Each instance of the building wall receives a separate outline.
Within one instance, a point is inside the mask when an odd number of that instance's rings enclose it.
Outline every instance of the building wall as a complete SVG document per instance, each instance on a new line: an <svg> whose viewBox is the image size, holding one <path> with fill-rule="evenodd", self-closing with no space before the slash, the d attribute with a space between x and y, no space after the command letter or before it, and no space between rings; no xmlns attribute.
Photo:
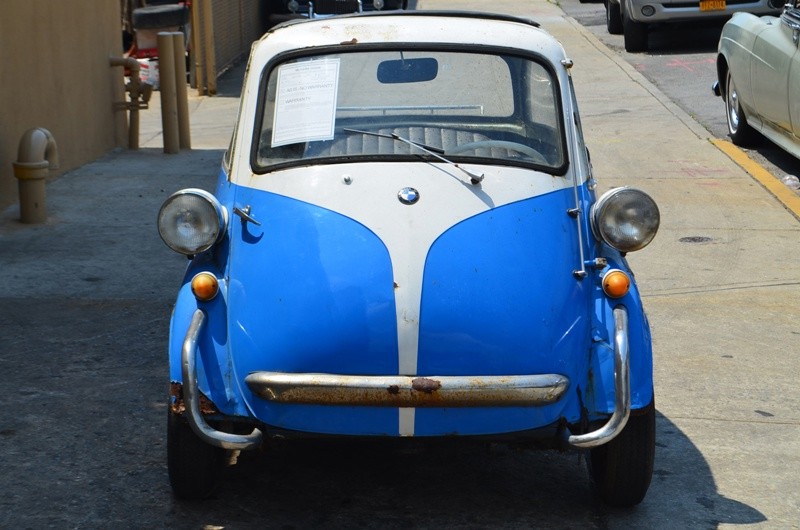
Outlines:
<svg viewBox="0 0 800 530"><path fill-rule="evenodd" d="M18 201L17 182L13 175L12 163L16 160L20 137L29 129L42 126L52 133L58 146L59 168L50 172L50 179L96 159L116 147L127 147L127 112L115 110L115 103L125 101L123 68L109 66L109 56L122 57L122 2L115 0L1 0L3 11L0 21L0 81L0 210ZM260 37L265 27L265 0L212 0L213 22L213 45L216 52L216 76L247 56L253 41Z"/></svg>
<svg viewBox="0 0 800 530"><path fill-rule="evenodd" d="M19 141L25 130L36 127L44 127L52 133L58 146L60 168L51 172L51 178L95 159L117 146L125 146L127 141L125 113L114 110L114 102L123 100L123 69L109 67L109 57L122 55L120 2L107 0L2 0L3 13L0 17L0 48L3 52L0 64L0 124L0 207L4 208L17 201L17 183L13 175L12 163L16 160Z"/></svg>
<svg viewBox="0 0 800 530"><path fill-rule="evenodd" d="M248 55L253 42L261 37L265 29L266 14L263 7L268 3L263 0L245 0L223 1L218 0L212 1L214 21L214 42L218 74Z"/></svg>

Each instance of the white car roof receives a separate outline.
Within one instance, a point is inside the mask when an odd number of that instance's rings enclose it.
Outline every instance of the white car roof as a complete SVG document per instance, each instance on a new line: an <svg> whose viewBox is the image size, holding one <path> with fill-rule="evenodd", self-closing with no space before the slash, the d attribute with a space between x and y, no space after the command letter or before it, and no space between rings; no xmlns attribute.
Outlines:
<svg viewBox="0 0 800 530"><path fill-rule="evenodd" d="M513 49L540 54L552 63L558 64L566 56L563 48L557 40L531 20L499 14L456 11L397 11L388 13L367 13L308 20L293 21L279 25L269 31L254 44L251 56L251 66L262 66L274 56L282 53L320 46L338 46L344 44L368 44L413 43L443 45L481 45Z"/></svg>

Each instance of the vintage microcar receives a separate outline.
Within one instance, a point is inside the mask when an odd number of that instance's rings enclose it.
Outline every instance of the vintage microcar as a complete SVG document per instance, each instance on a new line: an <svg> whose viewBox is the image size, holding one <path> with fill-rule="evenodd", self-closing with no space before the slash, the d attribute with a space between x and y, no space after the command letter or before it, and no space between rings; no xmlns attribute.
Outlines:
<svg viewBox="0 0 800 530"><path fill-rule="evenodd" d="M213 194L199 189L184 189L167 198L158 215L159 233L168 246L191 259L173 311L169 349L171 389L168 428L168 467L174 494L185 499L208 496L218 481L225 451L255 449L275 436L454 437L506 440L585 451L598 496L614 506L640 503L650 483L656 441L650 329L625 254L645 247L658 231L659 211L649 195L626 186L595 196L596 185L582 135L570 70L572 63L559 43L533 21L496 14L415 11L354 15L286 23L271 30L253 47L243 88L238 121Z"/></svg>

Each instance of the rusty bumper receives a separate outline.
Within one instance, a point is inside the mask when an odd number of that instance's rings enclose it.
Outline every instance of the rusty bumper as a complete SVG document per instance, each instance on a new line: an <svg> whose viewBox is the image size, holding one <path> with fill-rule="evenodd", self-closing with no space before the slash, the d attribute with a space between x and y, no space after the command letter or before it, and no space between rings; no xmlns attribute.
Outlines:
<svg viewBox="0 0 800 530"><path fill-rule="evenodd" d="M558 374L495 376L433 376L425 377L403 376L362 376L327 374L264 372L253 372L245 378L246 385L258 396L272 402L283 403L404 407L464 407L541 406L556 402L563 396L569 386L569 378ZM593 448L609 442L623 430L629 417L631 408L628 325L627 310L621 305L614 308L614 362L615 410L603 426L592 432L569 435L568 444L578 448Z"/></svg>
<svg viewBox="0 0 800 530"><path fill-rule="evenodd" d="M562 397L569 385L569 381L565 376L554 374L498 376L362 376L331 374L304 373L253 372L244 379L250 390L265 400L280 403L401 407L471 407L538 406L554 403Z"/></svg>
<svg viewBox="0 0 800 530"><path fill-rule="evenodd" d="M265 372L253 372L244 379L252 392L264 399L278 403L403 407L486 407L541 406L554 403L562 398L569 386L569 378L558 374L516 375L502 376L362 376L330 374ZM183 386L188 420L195 433L207 443L228 449L251 449L260 446L262 435L258 428L248 435L237 435L219 431L207 424L200 410L196 374L196 360L197 340L205 320L204 312L197 310L194 314L183 344L182 357ZM620 305L614 309L615 328L614 339L615 365L615 411L604 425L595 431L569 436L568 443L579 448L592 448L609 442L624 429L631 410L629 360L628 321L626 308Z"/></svg>

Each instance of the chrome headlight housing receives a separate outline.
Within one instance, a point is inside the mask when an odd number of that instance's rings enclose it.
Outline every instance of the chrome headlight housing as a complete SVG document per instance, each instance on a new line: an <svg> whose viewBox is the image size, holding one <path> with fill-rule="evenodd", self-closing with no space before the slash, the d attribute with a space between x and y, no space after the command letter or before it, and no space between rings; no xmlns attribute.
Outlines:
<svg viewBox="0 0 800 530"><path fill-rule="evenodd" d="M224 233L227 221L227 213L216 198L212 194L200 189L185 189L172 194L163 204L158 214L158 231L165 244L175 251L187 255L193 255L206 251L221 239Z"/></svg>
<svg viewBox="0 0 800 530"><path fill-rule="evenodd" d="M644 192L630 187L619 187L611 190L602 195L593 206L591 212L591 224L595 236L621 252L629 252L642 249L650 243L657 233L660 222L660 213L654 200Z"/></svg>

